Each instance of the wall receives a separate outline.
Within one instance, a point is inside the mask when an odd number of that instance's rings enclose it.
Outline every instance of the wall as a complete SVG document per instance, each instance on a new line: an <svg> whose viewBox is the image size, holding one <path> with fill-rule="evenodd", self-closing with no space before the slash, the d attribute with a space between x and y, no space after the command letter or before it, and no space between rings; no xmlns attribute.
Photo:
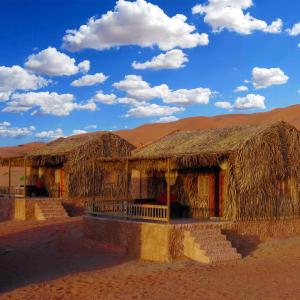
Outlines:
<svg viewBox="0 0 300 300"><path fill-rule="evenodd" d="M135 259L140 258L146 260L164 262L169 262L171 259L169 251L169 237L170 227L166 225L160 224L137 222L121 220L106 219L90 217L84 217L84 225L85 233L88 238L94 239L100 241L105 244L109 244L126 249L130 257Z"/></svg>
<svg viewBox="0 0 300 300"><path fill-rule="evenodd" d="M85 216L84 223L85 233L87 237L102 242L100 243L109 244L126 249L130 257L137 259L142 259L161 262L170 262L184 257L184 247L183 245L184 231L188 230L192 232L210 228L220 228L231 242L243 256L249 255L263 240L270 238L285 238L296 235L300 235L300 219L261 221L237 222L204 222L185 224L162 224L122 220L100 218Z"/></svg>
<svg viewBox="0 0 300 300"><path fill-rule="evenodd" d="M14 214L14 200L10 199L0 199L0 222L3 221L10 220L13 218Z"/></svg>

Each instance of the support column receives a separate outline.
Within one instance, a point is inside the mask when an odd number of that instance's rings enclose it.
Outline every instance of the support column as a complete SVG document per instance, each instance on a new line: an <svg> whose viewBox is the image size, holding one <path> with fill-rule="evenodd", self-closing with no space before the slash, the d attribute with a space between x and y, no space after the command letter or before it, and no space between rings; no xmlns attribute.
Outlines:
<svg viewBox="0 0 300 300"><path fill-rule="evenodd" d="M11 159L9 159L9 167L8 174L9 178L8 179L9 182L8 183L9 186L8 191L9 198L11 198Z"/></svg>
<svg viewBox="0 0 300 300"><path fill-rule="evenodd" d="M92 192L92 200L94 205L95 201L95 180L96 182L95 177L95 173L96 175L95 168L95 159L93 159L92 164L93 181Z"/></svg>
<svg viewBox="0 0 300 300"><path fill-rule="evenodd" d="M26 189L27 175L27 170L26 159L24 159L24 198L26 201L26 195L27 197L26 193Z"/></svg>
<svg viewBox="0 0 300 300"><path fill-rule="evenodd" d="M129 195L129 161L127 157L126 162L125 170L126 174L126 192L125 190L126 194L126 201L128 201Z"/></svg>
<svg viewBox="0 0 300 300"><path fill-rule="evenodd" d="M171 195L169 194L171 194L170 185L170 160L168 157L167 164L167 222L170 223L171 215L171 210L170 199Z"/></svg>
<svg viewBox="0 0 300 300"><path fill-rule="evenodd" d="M141 162L140 164L140 174L139 183L139 187L140 199L142 199L142 173Z"/></svg>

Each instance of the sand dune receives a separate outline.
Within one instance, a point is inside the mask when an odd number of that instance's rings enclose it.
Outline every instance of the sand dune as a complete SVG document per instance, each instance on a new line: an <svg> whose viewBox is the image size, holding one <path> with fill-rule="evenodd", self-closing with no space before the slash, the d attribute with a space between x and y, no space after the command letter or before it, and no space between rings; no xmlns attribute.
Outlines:
<svg viewBox="0 0 300 300"><path fill-rule="evenodd" d="M283 120L290 123L300 130L300 105L294 105L285 108L281 108L266 112L250 114L230 114L207 117L200 116L181 119L177 121L168 123L164 123L146 124L133 129L115 131L115 133L119 135L133 144L138 147L149 143L165 135L177 130L196 130L229 127L246 124L251 124ZM0 157L15 156L21 155L31 150L42 146L45 143L36 142L12 147L0 147ZM95 133L87 133L91 135Z"/></svg>

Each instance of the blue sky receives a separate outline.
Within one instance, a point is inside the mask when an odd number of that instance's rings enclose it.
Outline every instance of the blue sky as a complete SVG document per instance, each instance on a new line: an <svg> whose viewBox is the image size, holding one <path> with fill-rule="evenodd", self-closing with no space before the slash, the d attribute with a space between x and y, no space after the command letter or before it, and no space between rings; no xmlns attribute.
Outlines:
<svg viewBox="0 0 300 300"><path fill-rule="evenodd" d="M121 1L79 0L74 1L54 0L1 0L0 8L0 146L13 145L36 140L47 140L87 131L133 128L145 123L170 121L191 116L208 116L227 113L249 113L297 104L300 97L300 46L300 18L297 13L300 8L300 1L216 0L205 1L155 0Z"/></svg>

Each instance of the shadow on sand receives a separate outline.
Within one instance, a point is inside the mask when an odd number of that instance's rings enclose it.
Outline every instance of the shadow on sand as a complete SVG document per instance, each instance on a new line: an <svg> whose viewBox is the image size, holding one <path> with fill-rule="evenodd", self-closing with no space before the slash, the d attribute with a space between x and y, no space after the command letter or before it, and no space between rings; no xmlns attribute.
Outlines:
<svg viewBox="0 0 300 300"><path fill-rule="evenodd" d="M1 268L0 277L0 292L6 292L30 284L55 279L70 274L87 271L104 269L125 262L129 259L124 250L119 249L105 248L99 243L86 239L83 233L83 223L81 218L74 218L75 220L65 220L51 224L42 224L36 225L29 229L20 229L21 225L17 224L19 229L12 233L4 234L0 235L0 264ZM2 227L1 233L5 232Z"/></svg>

